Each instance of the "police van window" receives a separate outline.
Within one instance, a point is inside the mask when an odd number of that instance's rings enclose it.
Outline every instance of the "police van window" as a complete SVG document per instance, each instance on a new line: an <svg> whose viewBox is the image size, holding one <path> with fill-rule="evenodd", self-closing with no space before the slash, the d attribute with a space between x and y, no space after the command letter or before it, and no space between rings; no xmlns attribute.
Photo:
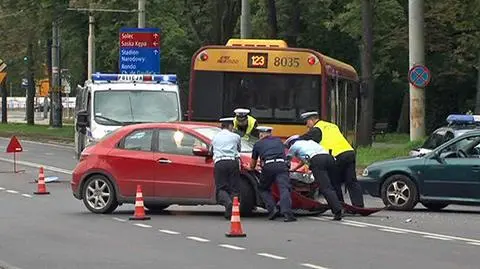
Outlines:
<svg viewBox="0 0 480 269"><path fill-rule="evenodd" d="M131 133L124 138L119 147L127 150L146 151L151 151L152 149L152 144L153 130L138 130Z"/></svg>
<svg viewBox="0 0 480 269"><path fill-rule="evenodd" d="M163 153L181 155L194 156L193 151L193 147L200 147L207 148L207 144L201 140L187 133L181 131L170 129L164 129L158 131L158 151Z"/></svg>

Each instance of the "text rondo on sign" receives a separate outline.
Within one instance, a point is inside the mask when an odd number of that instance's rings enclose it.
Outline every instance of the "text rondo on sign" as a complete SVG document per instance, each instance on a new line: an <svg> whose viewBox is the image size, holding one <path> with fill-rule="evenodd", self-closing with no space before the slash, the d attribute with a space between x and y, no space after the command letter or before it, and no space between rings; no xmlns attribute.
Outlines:
<svg viewBox="0 0 480 269"><path fill-rule="evenodd" d="M431 74L429 70L426 66L422 65L414 65L409 71L408 75L408 79L410 83L414 86L418 88L425 88L430 82L431 78Z"/></svg>

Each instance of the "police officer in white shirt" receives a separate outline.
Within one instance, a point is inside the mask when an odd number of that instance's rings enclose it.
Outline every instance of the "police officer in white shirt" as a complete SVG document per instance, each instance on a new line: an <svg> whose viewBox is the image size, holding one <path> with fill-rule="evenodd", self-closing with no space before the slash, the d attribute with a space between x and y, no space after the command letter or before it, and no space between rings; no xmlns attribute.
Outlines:
<svg viewBox="0 0 480 269"><path fill-rule="evenodd" d="M319 183L319 192L323 194L329 205L334 216L333 220L342 220L342 207L338 197L331 184L330 176L334 176L335 164L333 157L317 142L313 140L301 140L298 135L296 135L289 138L285 141L285 145L290 149L287 155L289 158L296 157L300 160L300 164L291 171L295 171L307 163L312 172L316 182Z"/></svg>
<svg viewBox="0 0 480 269"><path fill-rule="evenodd" d="M217 202L225 207L225 218L228 219L231 217L232 205L232 197L239 195L238 187L240 176L240 165L239 160L241 148L241 137L233 132L233 123L234 117L231 118L224 118L220 119L222 130L215 135L212 140L212 145L214 164L214 175L216 187L216 196Z"/></svg>

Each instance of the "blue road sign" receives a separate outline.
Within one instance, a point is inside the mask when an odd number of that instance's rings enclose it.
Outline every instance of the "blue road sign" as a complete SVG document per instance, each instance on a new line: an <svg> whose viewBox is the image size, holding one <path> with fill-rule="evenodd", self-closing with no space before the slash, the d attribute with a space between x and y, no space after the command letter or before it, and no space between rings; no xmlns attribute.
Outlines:
<svg viewBox="0 0 480 269"><path fill-rule="evenodd" d="M414 65L410 70L408 74L408 78L410 83L414 86L418 88L425 88L429 83L431 79L431 74L429 70L426 66L422 65Z"/></svg>
<svg viewBox="0 0 480 269"><path fill-rule="evenodd" d="M160 74L160 61L161 57L160 40L160 29L156 28L120 28L120 44L119 67L120 73L125 74Z"/></svg>

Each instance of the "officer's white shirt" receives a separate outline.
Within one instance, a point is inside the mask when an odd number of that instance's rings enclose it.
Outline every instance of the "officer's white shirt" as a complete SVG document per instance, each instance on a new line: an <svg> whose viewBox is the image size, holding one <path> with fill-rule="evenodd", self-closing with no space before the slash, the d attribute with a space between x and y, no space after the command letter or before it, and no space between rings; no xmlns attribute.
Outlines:
<svg viewBox="0 0 480 269"><path fill-rule="evenodd" d="M239 135L230 131L226 129L223 129L214 136L212 140L213 156L214 162L217 162L221 158L237 158L240 156L241 146L241 139Z"/></svg>

